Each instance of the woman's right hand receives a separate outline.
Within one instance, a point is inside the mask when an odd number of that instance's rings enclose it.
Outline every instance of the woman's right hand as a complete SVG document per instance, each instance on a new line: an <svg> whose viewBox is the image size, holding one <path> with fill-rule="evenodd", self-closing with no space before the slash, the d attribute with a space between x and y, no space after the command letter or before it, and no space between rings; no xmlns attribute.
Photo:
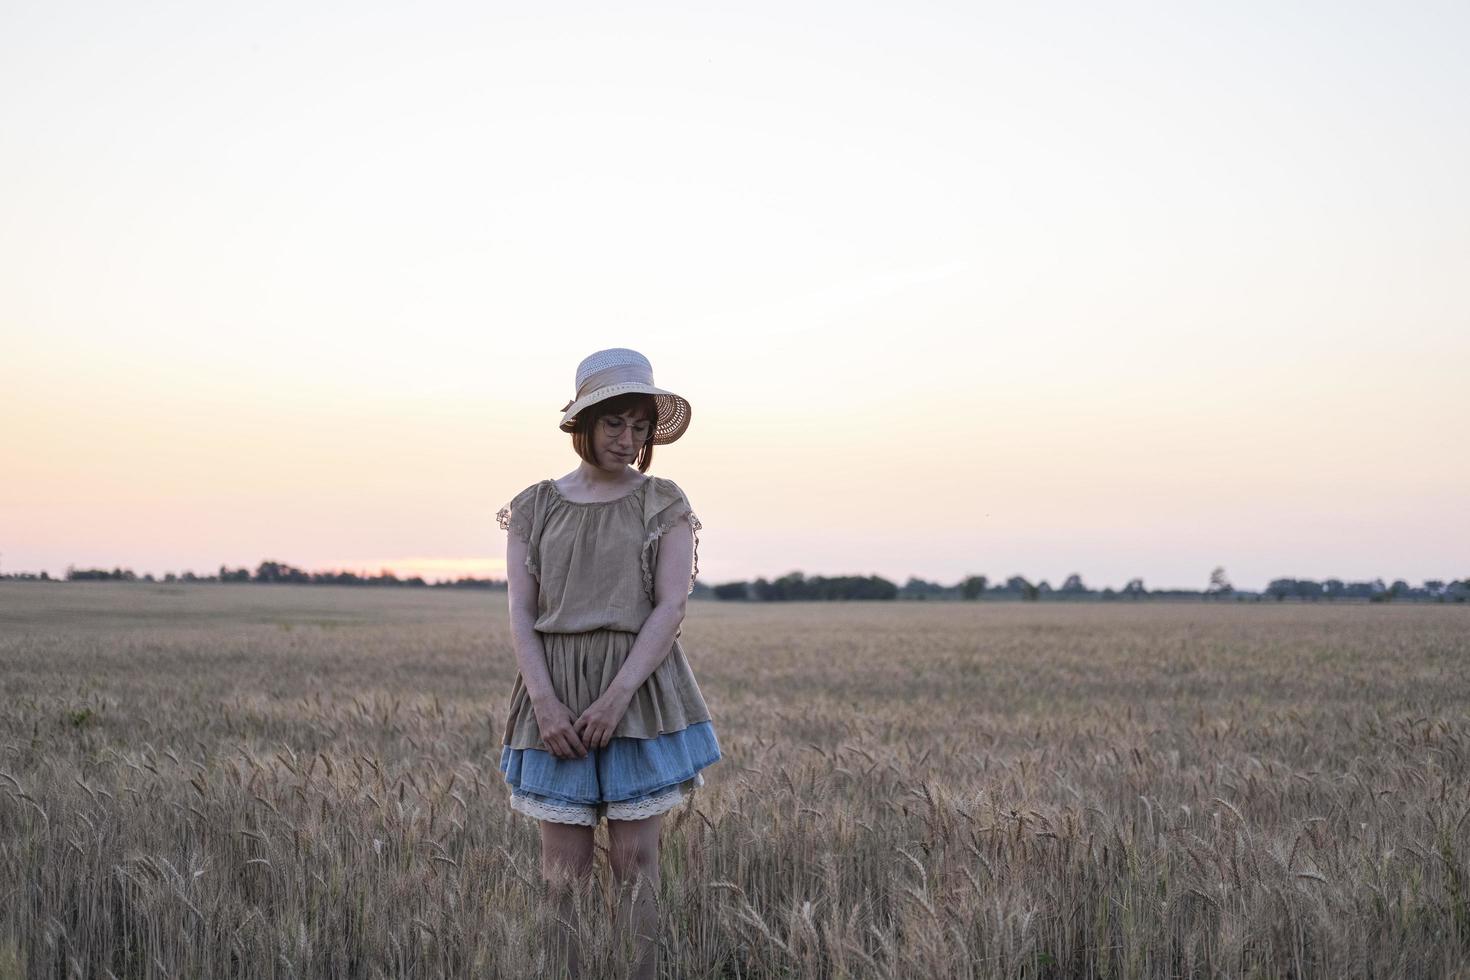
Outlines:
<svg viewBox="0 0 1470 980"><path fill-rule="evenodd" d="M583 758L588 754L574 727L576 717L566 705L555 698L540 704L532 704L541 738L553 756L562 759Z"/></svg>

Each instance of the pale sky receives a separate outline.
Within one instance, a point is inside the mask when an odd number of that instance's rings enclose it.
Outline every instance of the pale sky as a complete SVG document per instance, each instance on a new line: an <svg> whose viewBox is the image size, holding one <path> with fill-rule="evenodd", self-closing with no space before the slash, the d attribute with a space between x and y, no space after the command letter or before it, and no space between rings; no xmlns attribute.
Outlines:
<svg viewBox="0 0 1470 980"><path fill-rule="evenodd" d="M1090 585L1203 586L1216 564L1247 589L1278 576L1409 579L1470 577L1469 461L1464 434L1470 394L1470 8L1463 3L999 4L351 4L11 3L0 20L0 571L124 565L141 573L284 561L303 567L502 575L504 540L493 514L522 487L577 463L557 423L579 359L599 347L634 346L695 409L687 436L656 452L653 472L679 482L702 519L701 578L708 582L786 573L1061 578L1078 571Z"/></svg>

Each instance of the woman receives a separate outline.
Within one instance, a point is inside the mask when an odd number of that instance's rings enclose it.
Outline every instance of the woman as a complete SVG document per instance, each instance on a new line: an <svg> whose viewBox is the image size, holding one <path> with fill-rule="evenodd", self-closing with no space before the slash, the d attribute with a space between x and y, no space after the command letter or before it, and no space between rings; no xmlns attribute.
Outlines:
<svg viewBox="0 0 1470 980"><path fill-rule="evenodd" d="M660 825L665 814L705 781L699 771L722 758L709 713L677 637L696 570L698 520L681 490L670 480L646 476L654 447L679 439L691 419L687 400L654 386L650 362L635 350L614 349L595 352L577 367L575 398L564 407L560 429L570 433L580 464L558 480L544 480L520 492L498 516L507 531L507 575L512 637L518 666L499 768L511 786L511 807L540 821L543 875L569 908L569 885L590 875L593 864L593 832L601 817L608 820L610 866L619 882L618 923L634 931L635 977L655 976ZM571 971L576 976L578 951L568 942Z"/></svg>

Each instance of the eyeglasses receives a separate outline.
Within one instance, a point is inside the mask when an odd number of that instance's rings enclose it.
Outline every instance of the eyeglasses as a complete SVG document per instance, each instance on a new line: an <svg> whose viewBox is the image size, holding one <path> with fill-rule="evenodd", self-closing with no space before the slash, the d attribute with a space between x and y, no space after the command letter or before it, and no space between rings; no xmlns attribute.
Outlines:
<svg viewBox="0 0 1470 980"><path fill-rule="evenodd" d="M599 421L605 433L609 436L615 438L621 435L629 426L626 420L621 416L601 416ZM652 431L652 423L645 421L639 421L631 425L631 431L636 441L641 443L647 441Z"/></svg>

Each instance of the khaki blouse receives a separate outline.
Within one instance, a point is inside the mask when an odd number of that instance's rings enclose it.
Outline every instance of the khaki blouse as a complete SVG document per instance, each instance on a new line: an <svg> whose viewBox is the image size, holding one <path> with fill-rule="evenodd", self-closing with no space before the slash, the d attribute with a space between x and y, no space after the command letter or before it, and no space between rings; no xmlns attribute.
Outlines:
<svg viewBox="0 0 1470 980"><path fill-rule="evenodd" d="M631 492L611 501L577 502L565 499L549 479L522 490L497 516L501 527L527 542L526 566L538 584L536 631L540 636L552 685L557 697L577 716L598 699L616 677L654 603L654 573L661 536L681 521L687 521L696 535L694 572L697 576L697 533L701 526L682 491L672 480L649 476ZM636 691L626 713L613 732L614 737L654 738L711 719L677 636L667 656ZM510 747L545 749L522 675L517 673L503 742Z"/></svg>

